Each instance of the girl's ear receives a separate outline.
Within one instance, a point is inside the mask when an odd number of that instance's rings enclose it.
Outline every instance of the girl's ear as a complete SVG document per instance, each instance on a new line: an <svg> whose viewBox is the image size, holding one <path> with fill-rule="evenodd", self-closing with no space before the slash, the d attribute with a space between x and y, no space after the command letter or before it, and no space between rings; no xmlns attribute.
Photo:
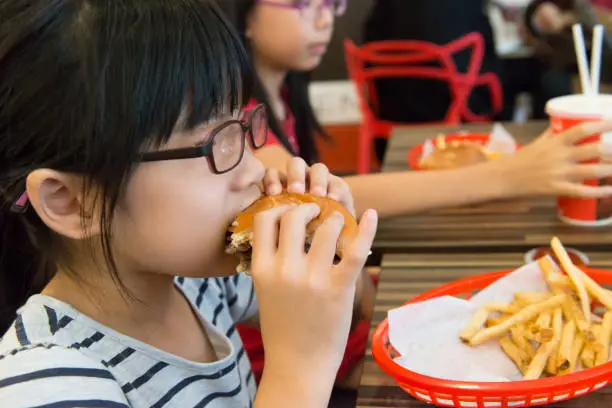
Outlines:
<svg viewBox="0 0 612 408"><path fill-rule="evenodd" d="M100 233L99 226L99 217L92 214L93 206L85 198L82 178L76 175L48 169L39 169L31 172L27 179L27 191L30 203L41 219L47 226L60 235L76 240L84 239Z"/></svg>

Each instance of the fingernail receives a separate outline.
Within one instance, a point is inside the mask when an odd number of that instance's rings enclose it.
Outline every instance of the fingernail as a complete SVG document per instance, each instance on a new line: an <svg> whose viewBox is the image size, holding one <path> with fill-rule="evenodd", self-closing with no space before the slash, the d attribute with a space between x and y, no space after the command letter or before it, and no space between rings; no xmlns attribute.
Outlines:
<svg viewBox="0 0 612 408"><path fill-rule="evenodd" d="M364 218L365 217L370 220L376 220L378 217L377 211L372 209L368 209L364 214Z"/></svg>
<svg viewBox="0 0 612 408"><path fill-rule="evenodd" d="M280 194L282 190L282 188L277 184L273 184L269 186L268 187L268 193L272 195Z"/></svg>
<svg viewBox="0 0 612 408"><path fill-rule="evenodd" d="M340 199L340 198L337 194L333 193L329 193L327 196L327 197L336 201L339 201Z"/></svg>
<svg viewBox="0 0 612 408"><path fill-rule="evenodd" d="M289 189L294 192L303 192L305 187L304 188L304 183L300 182L294 182L290 184Z"/></svg>
<svg viewBox="0 0 612 408"><path fill-rule="evenodd" d="M326 191L323 187L319 186L316 186L311 189L312 194L320 196L324 196L326 195Z"/></svg>
<svg viewBox="0 0 612 408"><path fill-rule="evenodd" d="M318 205L314 204L306 204L311 208L308 208L312 211L309 217L311 220L319 216L320 212L320 208Z"/></svg>
<svg viewBox="0 0 612 408"><path fill-rule="evenodd" d="M602 138L602 140L600 144L600 150L602 154L608 156L612 155L612 142L608 141L607 141Z"/></svg>

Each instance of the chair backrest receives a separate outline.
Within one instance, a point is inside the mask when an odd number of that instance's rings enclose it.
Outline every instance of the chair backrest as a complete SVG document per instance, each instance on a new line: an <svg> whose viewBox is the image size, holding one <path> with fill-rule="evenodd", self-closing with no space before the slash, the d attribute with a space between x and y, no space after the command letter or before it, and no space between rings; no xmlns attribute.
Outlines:
<svg viewBox="0 0 612 408"><path fill-rule="evenodd" d="M423 41L386 41L370 43L358 48L350 39L344 42L347 68L351 79L356 87L358 102L362 115L358 145L358 174L366 174L369 170L369 165L372 154L372 141L374 137L389 137L392 127L405 124L381 120L377 116L379 106L375 81L384 78L420 78L447 83L451 100L446 112L443 124L456 125L464 121L489 121L489 117L471 112L468 101L473 89L478 86L488 86L491 92L491 99L494 112L500 111L503 100L499 81L494 74L481 75L480 71L484 57L484 38L478 33L472 33L444 45L439 45ZM470 55L465 72L459 71L454 58L455 54L470 51Z"/></svg>
<svg viewBox="0 0 612 408"><path fill-rule="evenodd" d="M472 33L445 45L437 45L429 42L412 40L374 42L358 48L351 40L345 40L346 63L350 76L357 88L358 101L366 126L370 121L374 124L378 121L376 115L378 100L374 83L376 79L395 77L408 77L439 80L448 84L451 101L444 122L450 124L457 124L461 122L463 114L467 109L469 96L477 80L484 56L484 41L480 33ZM460 72L454 61L453 54L472 49L466 72Z"/></svg>

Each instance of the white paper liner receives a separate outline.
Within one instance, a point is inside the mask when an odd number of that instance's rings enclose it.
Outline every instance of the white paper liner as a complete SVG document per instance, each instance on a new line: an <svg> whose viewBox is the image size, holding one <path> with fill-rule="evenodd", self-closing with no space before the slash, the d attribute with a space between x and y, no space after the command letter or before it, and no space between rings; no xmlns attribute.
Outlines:
<svg viewBox="0 0 612 408"><path fill-rule="evenodd" d="M468 346L459 339L460 333L470 321L475 311L482 305L492 302L511 302L515 292L543 292L548 290L537 262L532 262L495 282L475 295L470 301L449 296L445 296L401 307L389 311L388 316L390 344L402 355L394 360L405 368L414 372L436 378L455 381L499 382L516 381L522 379L522 374L500 347L497 339L475 347Z"/></svg>
<svg viewBox="0 0 612 408"><path fill-rule="evenodd" d="M517 148L516 140L514 138L506 129L502 124L495 123L490 134L489 140L485 147L489 152L498 152L506 154L511 154L515 152ZM436 146L436 138L426 140L423 144L420 160L421 161L425 160L434 150ZM463 134L461 133L469 134L469 132L456 132L456 134Z"/></svg>

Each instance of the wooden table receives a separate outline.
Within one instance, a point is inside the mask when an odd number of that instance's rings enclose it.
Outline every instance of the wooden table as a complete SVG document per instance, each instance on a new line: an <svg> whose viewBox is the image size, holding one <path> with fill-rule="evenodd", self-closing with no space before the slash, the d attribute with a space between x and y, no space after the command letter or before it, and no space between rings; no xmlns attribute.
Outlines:
<svg viewBox="0 0 612 408"><path fill-rule="evenodd" d="M397 217L381 221L375 243L375 250L380 253L417 253L431 251L436 251L440 248L455 248L459 250L476 247L486 251L492 248L499 250L524 250L535 246L546 245L553 235L558 235L565 244L586 250L604 250L602 243L612 243L612 228L589 229L572 227L560 222L556 214L556 202L554 198L536 198L480 205L470 208L450 209L420 214ZM454 129L434 126L422 126L396 129L391 139L382 171L408 171L407 153L414 146L441 133L449 133ZM528 144L547 127L547 121L528 122L524 125L508 124L507 128L521 144ZM480 132L487 132L491 129L490 125L465 125L459 129Z"/></svg>
<svg viewBox="0 0 612 408"><path fill-rule="evenodd" d="M501 270L513 269L522 264L523 253L518 251L490 252L484 253L480 252L446 253L442 251L436 254L388 255L384 257L372 326L372 330L385 318L388 310L399 306L411 298L437 286L466 276ZM357 403L357 407L407 407L414 408L431 406L415 399L398 387L391 377L382 372L371 356L371 349L368 349L359 390ZM606 408L612 406L612 386L586 396L554 405L555 408L569 407L578 408ZM612 269L612 251L604 252L588 252L593 267Z"/></svg>

